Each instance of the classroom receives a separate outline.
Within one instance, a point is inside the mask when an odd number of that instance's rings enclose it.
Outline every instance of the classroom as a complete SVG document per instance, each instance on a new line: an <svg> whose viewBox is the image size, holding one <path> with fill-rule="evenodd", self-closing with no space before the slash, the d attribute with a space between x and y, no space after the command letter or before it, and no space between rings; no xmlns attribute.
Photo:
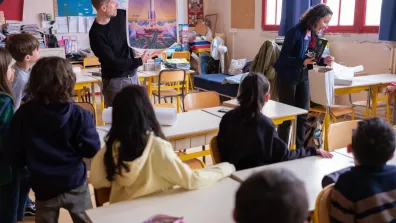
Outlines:
<svg viewBox="0 0 396 223"><path fill-rule="evenodd" d="M219 222L252 223L267 222L298 223L363 222L392 222L396 221L396 62L396 0L0 0L0 144L0 223L96 223L121 222L152 223L156 222L183 223Z"/></svg>

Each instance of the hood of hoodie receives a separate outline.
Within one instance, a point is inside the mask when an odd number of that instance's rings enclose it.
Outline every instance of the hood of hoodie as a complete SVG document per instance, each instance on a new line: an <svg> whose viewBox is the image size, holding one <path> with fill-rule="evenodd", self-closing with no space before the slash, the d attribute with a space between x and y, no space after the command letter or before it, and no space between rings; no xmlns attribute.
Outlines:
<svg viewBox="0 0 396 223"><path fill-rule="evenodd" d="M131 171L126 173L125 169L122 169L122 175L118 174L116 174L115 179L119 185L127 187L131 186L139 177L142 173L142 170L147 162L153 147L154 139L155 136L151 133L150 132L146 146L141 156L136 159L132 161L124 162L129 168ZM120 144L119 142L115 142L113 146L113 155L115 162L116 163L117 163L118 153L119 155L118 151Z"/></svg>
<svg viewBox="0 0 396 223"><path fill-rule="evenodd" d="M51 132L55 131L64 127L71 117L73 112L73 104L69 103L63 104L55 104L47 105L41 104L37 102L32 101L27 103L27 106L20 107L25 109L29 109L31 116L27 117L31 120L25 120L32 123L38 131L43 132Z"/></svg>

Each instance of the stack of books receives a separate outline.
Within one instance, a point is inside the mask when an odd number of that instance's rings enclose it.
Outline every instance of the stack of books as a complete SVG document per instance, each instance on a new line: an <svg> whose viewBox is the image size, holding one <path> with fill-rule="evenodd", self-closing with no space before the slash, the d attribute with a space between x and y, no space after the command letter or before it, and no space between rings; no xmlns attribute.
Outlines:
<svg viewBox="0 0 396 223"><path fill-rule="evenodd" d="M45 48L45 42L43 36L43 31L39 29L38 25L36 24L26 24L21 26L21 32L24 33L28 33L34 36L38 40L40 44L40 48Z"/></svg>

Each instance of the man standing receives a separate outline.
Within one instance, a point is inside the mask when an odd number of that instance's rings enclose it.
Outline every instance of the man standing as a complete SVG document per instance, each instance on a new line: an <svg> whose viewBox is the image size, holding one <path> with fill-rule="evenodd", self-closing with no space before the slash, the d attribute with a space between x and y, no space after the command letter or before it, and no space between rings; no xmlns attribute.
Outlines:
<svg viewBox="0 0 396 223"><path fill-rule="evenodd" d="M114 96L125 86L133 84L139 84L137 72L137 68L147 61L151 57L145 53L139 58L135 58L135 53L133 49L128 46L126 28L127 15L125 10L117 9L118 7L116 0L91 0L93 6L97 11L97 16L95 21L93 24L89 33L90 43L93 52L99 59L102 69L102 81L103 85L102 92L104 96L105 106L107 107L111 106Z"/></svg>

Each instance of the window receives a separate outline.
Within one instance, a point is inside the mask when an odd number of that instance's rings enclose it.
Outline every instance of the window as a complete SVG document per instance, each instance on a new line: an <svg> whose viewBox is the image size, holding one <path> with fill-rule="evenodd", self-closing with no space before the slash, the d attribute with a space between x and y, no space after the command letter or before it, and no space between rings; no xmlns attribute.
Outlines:
<svg viewBox="0 0 396 223"><path fill-rule="evenodd" d="M279 28L280 23L281 19L282 9L282 0L263 0L262 3L263 14L262 19L262 28L266 31L277 31Z"/></svg>
<svg viewBox="0 0 396 223"><path fill-rule="evenodd" d="M324 0L324 2L331 8L333 12L333 16L329 27L328 32L340 32L377 33L379 28L381 12L382 0Z"/></svg>

